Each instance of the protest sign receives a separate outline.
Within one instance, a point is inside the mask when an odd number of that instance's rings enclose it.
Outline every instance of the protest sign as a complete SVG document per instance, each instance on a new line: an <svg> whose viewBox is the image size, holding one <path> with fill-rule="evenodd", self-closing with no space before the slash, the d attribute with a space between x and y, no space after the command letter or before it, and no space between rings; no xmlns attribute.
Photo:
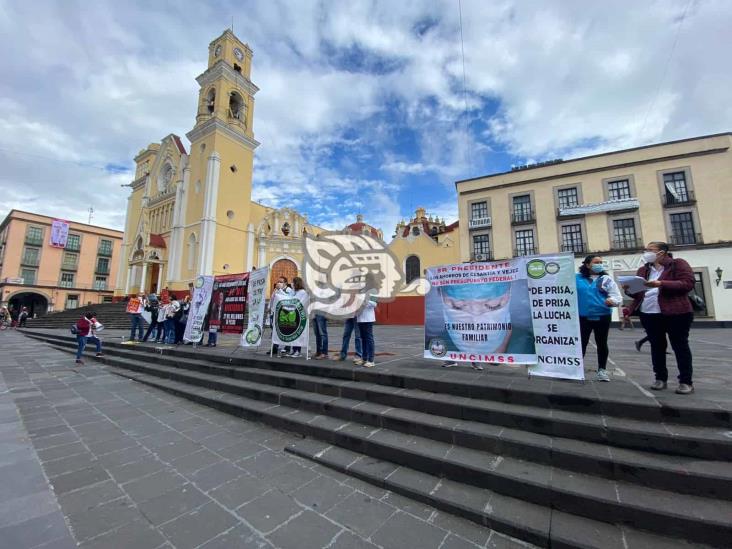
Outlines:
<svg viewBox="0 0 732 549"><path fill-rule="evenodd" d="M209 330L221 333L242 333L244 328L245 308L247 296L247 288L249 273L242 273L229 275L222 275L214 277L209 320Z"/></svg>
<svg viewBox="0 0 732 549"><path fill-rule="evenodd" d="M583 373L576 298L573 256L565 255L519 258L498 262L448 265L427 269L427 275L431 288L425 299L425 338L424 357L445 360L530 365L530 375L583 379Z"/></svg>
<svg viewBox="0 0 732 549"><path fill-rule="evenodd" d="M57 219L54 219L51 224L50 243L51 246L60 248L64 248L67 243L70 223L66 221Z"/></svg>
<svg viewBox="0 0 732 549"><path fill-rule="evenodd" d="M214 276L199 276L194 283L194 290L184 334L183 339L190 342L197 343L201 341L203 336L203 327L205 318L210 304L214 280Z"/></svg>
<svg viewBox="0 0 732 549"><path fill-rule="evenodd" d="M248 324L242 335L240 346L259 346L261 342L264 325L264 314L266 294L266 280L268 273L268 267L254 270L250 273L247 291Z"/></svg>
<svg viewBox="0 0 732 549"><path fill-rule="evenodd" d="M139 309L142 302L140 298L133 297L129 299L126 308L126 312L132 314L138 313L138 309Z"/></svg>
<svg viewBox="0 0 732 549"><path fill-rule="evenodd" d="M299 346L307 349L309 332L309 325L307 307L308 303L302 301L297 296L288 296L278 297L273 298L274 304L270 305L273 315L272 344L291 346Z"/></svg>

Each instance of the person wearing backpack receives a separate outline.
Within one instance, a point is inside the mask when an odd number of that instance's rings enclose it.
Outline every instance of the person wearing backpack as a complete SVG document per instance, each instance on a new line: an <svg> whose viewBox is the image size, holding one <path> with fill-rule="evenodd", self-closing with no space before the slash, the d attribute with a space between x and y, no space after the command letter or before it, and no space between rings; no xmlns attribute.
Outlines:
<svg viewBox="0 0 732 549"><path fill-rule="evenodd" d="M690 328L693 321L693 309L689 294L695 286L694 272L685 260L674 258L665 242L649 242L643 254L644 265L639 268L636 275L646 280L647 290L628 295L634 299L632 310L639 312L641 322L649 338L655 382L650 386L652 390L663 390L667 388L668 373L666 363L667 336L675 355L679 372L677 394L687 395L694 391L692 376L692 356L688 340Z"/></svg>
<svg viewBox="0 0 732 549"><path fill-rule="evenodd" d="M590 337L593 332L597 349L598 369L596 380L609 383L610 379L606 370L606 366L609 354L608 337L611 321L612 308L619 306L622 302L622 297L617 285L604 269L602 258L591 254L585 258L576 275L576 282L582 350L584 358Z"/></svg>
<svg viewBox="0 0 732 549"><path fill-rule="evenodd" d="M90 340L94 340L96 347L96 357L98 358L103 356L101 345L101 341L97 335L97 331L102 329L102 325L96 320L96 314L92 311L87 311L82 318L78 320L74 327L76 331L76 335L78 347L76 357L76 364L85 364L81 358L87 343Z"/></svg>

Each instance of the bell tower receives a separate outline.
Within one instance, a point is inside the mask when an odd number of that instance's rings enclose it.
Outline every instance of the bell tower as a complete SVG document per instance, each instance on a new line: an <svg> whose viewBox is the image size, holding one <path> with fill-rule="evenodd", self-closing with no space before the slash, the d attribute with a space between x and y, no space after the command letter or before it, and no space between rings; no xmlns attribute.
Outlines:
<svg viewBox="0 0 732 549"><path fill-rule="evenodd" d="M228 29L209 44L208 69L196 78L200 87L195 126L186 134L191 142L190 171L185 193L184 220L186 248L181 250L181 279L193 280L198 275L244 272L247 253L247 230L250 218L253 162L254 149L260 144L254 139L253 130L254 95L259 89L250 81L252 50Z"/></svg>

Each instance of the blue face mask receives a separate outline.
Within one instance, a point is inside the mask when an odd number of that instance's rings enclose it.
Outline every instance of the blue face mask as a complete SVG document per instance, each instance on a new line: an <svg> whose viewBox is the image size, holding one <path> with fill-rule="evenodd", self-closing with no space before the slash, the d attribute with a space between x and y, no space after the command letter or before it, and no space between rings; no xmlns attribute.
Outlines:
<svg viewBox="0 0 732 549"><path fill-rule="evenodd" d="M602 264L593 264L591 267L591 271L596 274L601 274L604 270L604 265Z"/></svg>

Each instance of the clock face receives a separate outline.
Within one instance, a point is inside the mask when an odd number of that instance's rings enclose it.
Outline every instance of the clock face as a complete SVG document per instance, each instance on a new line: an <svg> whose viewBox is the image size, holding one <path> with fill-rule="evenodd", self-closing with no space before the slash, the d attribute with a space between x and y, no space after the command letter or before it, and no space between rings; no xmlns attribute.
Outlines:
<svg viewBox="0 0 732 549"><path fill-rule="evenodd" d="M241 61L243 58L243 52L238 48L234 48L233 52L237 60Z"/></svg>
<svg viewBox="0 0 732 549"><path fill-rule="evenodd" d="M214 54L216 57L220 56L222 48L220 44L218 44L215 49Z"/></svg>

